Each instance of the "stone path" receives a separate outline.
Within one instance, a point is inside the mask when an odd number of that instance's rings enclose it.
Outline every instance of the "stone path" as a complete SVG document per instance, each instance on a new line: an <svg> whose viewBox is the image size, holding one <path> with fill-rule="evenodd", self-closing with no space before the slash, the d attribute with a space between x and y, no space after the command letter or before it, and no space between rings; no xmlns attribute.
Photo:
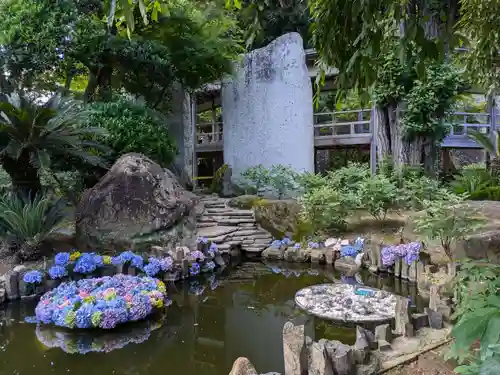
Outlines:
<svg viewBox="0 0 500 375"><path fill-rule="evenodd" d="M216 243L220 252L229 252L232 247L241 247L241 251L257 256L267 247L272 240L271 234L258 226L255 220L253 211L229 207L228 204L229 199L211 196L200 198L204 206L204 211L197 220L197 232L199 237L205 237L209 240Z"/></svg>
<svg viewBox="0 0 500 375"><path fill-rule="evenodd" d="M299 307L312 315L325 319L348 322L380 322L389 320L395 317L395 312L397 297L389 292L373 289L374 293L372 296L366 296L358 295L354 293L356 287L352 285L340 284L323 284L319 285L315 285L299 290L296 294L295 301Z"/></svg>

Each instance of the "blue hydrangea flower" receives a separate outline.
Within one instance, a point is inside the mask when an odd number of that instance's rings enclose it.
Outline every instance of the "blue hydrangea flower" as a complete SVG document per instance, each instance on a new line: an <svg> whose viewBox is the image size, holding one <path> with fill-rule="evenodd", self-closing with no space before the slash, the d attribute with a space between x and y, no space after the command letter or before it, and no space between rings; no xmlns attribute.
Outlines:
<svg viewBox="0 0 500 375"><path fill-rule="evenodd" d="M70 254L67 252L62 252L55 255L54 260L55 265L65 267L69 264L70 260Z"/></svg>
<svg viewBox="0 0 500 375"><path fill-rule="evenodd" d="M53 280L62 278L68 275L68 271L67 270L64 266L58 265L53 265L48 271L50 278L53 279Z"/></svg>
<svg viewBox="0 0 500 375"><path fill-rule="evenodd" d="M95 263L97 268L100 267L102 267L104 265L103 258L101 255L93 254L94 256L94 263Z"/></svg>
<svg viewBox="0 0 500 375"><path fill-rule="evenodd" d="M144 261L142 256L134 254L130 262L132 266L137 268L138 269L143 270L144 265Z"/></svg>
<svg viewBox="0 0 500 375"><path fill-rule="evenodd" d="M82 254L75 264L74 271L78 273L84 274L88 274L93 272L97 269L97 265L95 262L95 255L91 253L84 253L86 254Z"/></svg>
<svg viewBox="0 0 500 375"><path fill-rule="evenodd" d="M76 312L76 326L83 329L86 328L91 328L92 326L92 321L91 319L94 312L93 308L93 304L85 303L80 306L80 307Z"/></svg>
<svg viewBox="0 0 500 375"><path fill-rule="evenodd" d="M286 237L284 237L281 241L282 244L287 245L291 245L293 242L290 238Z"/></svg>
<svg viewBox="0 0 500 375"><path fill-rule="evenodd" d="M29 284L41 284L43 278L43 274L40 271L34 270L26 273L23 278L24 282L28 283Z"/></svg>
<svg viewBox="0 0 500 375"><path fill-rule="evenodd" d="M280 248L280 247L282 244L283 243L279 240L275 240L271 243L271 247L274 248Z"/></svg>
<svg viewBox="0 0 500 375"><path fill-rule="evenodd" d="M296 249L300 249L301 247L300 243L295 243L294 248Z"/></svg>
<svg viewBox="0 0 500 375"><path fill-rule="evenodd" d="M218 251L216 243L212 242L209 248L209 251L215 253Z"/></svg>
<svg viewBox="0 0 500 375"><path fill-rule="evenodd" d="M312 249L317 248L319 248L319 243L311 241L308 243L308 247Z"/></svg>
<svg viewBox="0 0 500 375"><path fill-rule="evenodd" d="M189 269L189 274L193 276L198 275L200 272L200 267L198 263L193 263Z"/></svg>
<svg viewBox="0 0 500 375"><path fill-rule="evenodd" d="M149 258L149 263L144 266L144 271L149 277L153 277L157 275L161 270L161 264L159 260L153 257Z"/></svg>

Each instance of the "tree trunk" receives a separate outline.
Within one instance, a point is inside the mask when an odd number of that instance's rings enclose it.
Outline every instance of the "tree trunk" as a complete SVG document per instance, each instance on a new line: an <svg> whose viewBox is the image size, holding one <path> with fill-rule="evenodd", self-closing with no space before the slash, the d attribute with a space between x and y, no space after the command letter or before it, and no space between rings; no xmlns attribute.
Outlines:
<svg viewBox="0 0 500 375"><path fill-rule="evenodd" d="M380 162L386 160L392 156L392 149L390 139L390 131L388 119L387 108L382 106L377 106L375 112L375 116L377 116L378 125L376 137L377 137L377 158Z"/></svg>
<svg viewBox="0 0 500 375"><path fill-rule="evenodd" d="M25 198L34 199L36 195L41 194L42 188L40 178L38 174L38 170L30 163L30 152L24 151L18 159L15 159L4 155L1 160L1 164L12 180L13 191L19 196Z"/></svg>
<svg viewBox="0 0 500 375"><path fill-rule="evenodd" d="M112 89L111 82L113 70L112 66L107 65L107 66L102 67L99 71L97 79L98 85L98 99L101 101L110 101L112 98Z"/></svg>
<svg viewBox="0 0 500 375"><path fill-rule="evenodd" d="M89 73L87 86L85 90L84 97L84 103L89 103L95 100L95 94L98 86L98 82L97 77L98 72L90 69Z"/></svg>

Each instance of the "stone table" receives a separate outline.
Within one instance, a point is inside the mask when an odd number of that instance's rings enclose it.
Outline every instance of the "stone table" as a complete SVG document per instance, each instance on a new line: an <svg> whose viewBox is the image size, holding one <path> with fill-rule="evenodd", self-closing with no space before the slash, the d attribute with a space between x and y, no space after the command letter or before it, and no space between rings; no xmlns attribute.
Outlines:
<svg viewBox="0 0 500 375"><path fill-rule="evenodd" d="M361 288L373 291L373 296L356 295L354 290L360 286L336 284L325 284L315 285L301 289L295 294L295 303L304 311L319 318L343 322L362 323L378 322L387 321L395 318L395 312L397 297L393 294L385 291L364 287Z"/></svg>

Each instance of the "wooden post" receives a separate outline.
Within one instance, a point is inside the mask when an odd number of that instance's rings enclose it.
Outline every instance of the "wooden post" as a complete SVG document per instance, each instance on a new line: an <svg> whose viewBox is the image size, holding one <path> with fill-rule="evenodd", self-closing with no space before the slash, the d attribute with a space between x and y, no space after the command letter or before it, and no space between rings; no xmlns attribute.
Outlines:
<svg viewBox="0 0 500 375"><path fill-rule="evenodd" d="M372 174L376 174L377 162L377 145L378 123L378 117L376 111L375 106L373 106L370 115L370 128L372 136L370 146L370 167Z"/></svg>
<svg viewBox="0 0 500 375"><path fill-rule="evenodd" d="M489 133L491 139L496 149L497 145L496 128L496 117L497 115L495 98L493 95L489 95L488 98L488 102L489 122L490 126Z"/></svg>
<svg viewBox="0 0 500 375"><path fill-rule="evenodd" d="M192 175L191 178L193 185L193 189L197 189L196 188L198 184L196 178L198 175L198 163L196 147L197 145L197 123L196 94L188 95L191 102L191 124L190 124L192 131L192 139L193 145L192 149L193 155Z"/></svg>

